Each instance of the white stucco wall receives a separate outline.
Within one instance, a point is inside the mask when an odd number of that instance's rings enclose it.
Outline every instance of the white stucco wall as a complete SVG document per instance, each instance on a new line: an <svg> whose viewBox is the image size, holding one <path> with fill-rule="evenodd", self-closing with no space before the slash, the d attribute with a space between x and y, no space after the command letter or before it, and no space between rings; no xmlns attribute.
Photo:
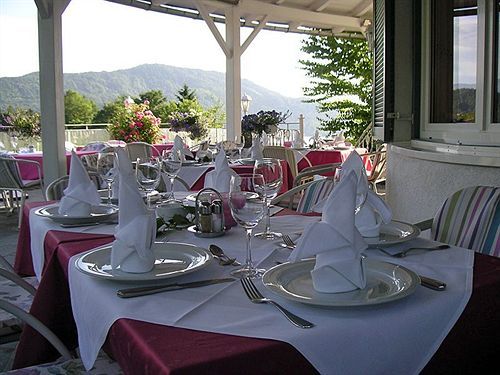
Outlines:
<svg viewBox="0 0 500 375"><path fill-rule="evenodd" d="M412 223L433 217L436 212L447 197L456 191L464 187L478 185L500 186L500 167L479 166L449 163L422 159L413 157L404 152L404 149L396 146L390 146L388 152L386 199L393 212L394 219Z"/></svg>

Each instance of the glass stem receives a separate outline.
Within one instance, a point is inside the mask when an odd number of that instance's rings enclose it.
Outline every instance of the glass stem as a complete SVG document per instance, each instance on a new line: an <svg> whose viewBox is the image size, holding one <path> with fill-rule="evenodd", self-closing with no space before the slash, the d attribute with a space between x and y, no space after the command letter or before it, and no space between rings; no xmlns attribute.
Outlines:
<svg viewBox="0 0 500 375"><path fill-rule="evenodd" d="M271 202L269 198L266 198L266 207L267 211L266 220L266 226L265 233L269 233L271 232L270 225L270 210Z"/></svg>
<svg viewBox="0 0 500 375"><path fill-rule="evenodd" d="M170 196L173 201L175 199L174 192L174 182L175 178L170 178Z"/></svg>
<svg viewBox="0 0 500 375"><path fill-rule="evenodd" d="M107 204L110 205L111 205L111 198L112 194L111 183L109 182L107 182L107 191L108 189Z"/></svg>
<svg viewBox="0 0 500 375"><path fill-rule="evenodd" d="M249 270L254 269L253 264L251 252L251 245L252 229L250 228L246 228L246 234L247 238L246 245L246 265Z"/></svg>

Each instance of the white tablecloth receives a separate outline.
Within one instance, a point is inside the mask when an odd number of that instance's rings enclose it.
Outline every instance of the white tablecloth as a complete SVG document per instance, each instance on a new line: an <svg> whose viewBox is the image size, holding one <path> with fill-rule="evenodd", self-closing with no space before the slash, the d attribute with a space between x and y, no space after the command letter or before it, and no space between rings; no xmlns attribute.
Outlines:
<svg viewBox="0 0 500 375"><path fill-rule="evenodd" d="M430 252L401 259L383 257L377 250L368 250L367 255L372 258L380 258L404 265L419 273L445 281L448 285L446 292L438 292L419 286L411 296L388 304L354 308L318 308L286 300L269 292L257 281L257 287L265 295L271 297L296 314L316 324L314 328L305 330L294 327L272 306L251 303L243 292L239 282L214 285L201 288L177 291L130 299L119 299L115 291L125 285L93 278L76 270L73 257L70 262L69 277L72 305L77 328L82 359L87 368L91 367L112 323L119 318L129 318L178 327L252 337L275 339L290 343L310 361L320 373L359 374L406 374L417 373L424 367L458 319L471 295L473 252L458 247L443 251ZM175 232L168 236L168 240L193 243L205 248L210 243L217 243L229 254L243 261L245 248L243 230L238 227L232 229L223 237L208 240L198 238L187 232ZM264 269L286 259L290 252L277 246L277 242L253 240L254 257ZM287 233L295 232L318 218L291 216L271 218L273 229ZM214 262L203 270L175 280L181 282L227 276L233 267L223 267Z"/></svg>

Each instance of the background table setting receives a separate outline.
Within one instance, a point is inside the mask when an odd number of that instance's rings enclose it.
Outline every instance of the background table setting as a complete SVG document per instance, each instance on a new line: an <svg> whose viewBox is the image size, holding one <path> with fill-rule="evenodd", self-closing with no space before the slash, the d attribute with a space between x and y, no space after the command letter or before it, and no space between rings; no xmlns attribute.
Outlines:
<svg viewBox="0 0 500 375"><path fill-rule="evenodd" d="M29 259L42 279L30 311L72 347L79 346L84 365L89 369L102 345L118 361L125 373L207 372L212 373L232 373L236 367L253 372L331 373L415 373L444 366L457 366L456 360L476 366L490 349L484 350L487 340L476 348L477 358L459 358L464 342L477 340L485 323L478 319L477 311L495 312L499 301L492 298L500 282L498 261L457 247L437 250L410 250L404 258L391 255L412 248L430 248L437 244L418 237L419 229L410 224L393 221L388 208L367 186L362 160L356 152L343 164L343 176L331 195L318 205L319 214L298 215L290 210L282 210L271 218L270 225L275 232L290 235L295 243L285 247L282 238L252 237L250 251L243 240L249 228L238 212L243 208L235 198L234 182L249 178L231 171L225 157L207 177L208 185L223 191L230 176L230 205L239 226L227 226L222 235L208 238L186 230L169 230L154 243L156 229L154 211L147 209L138 190L131 163L122 151L117 151L120 185L117 227L103 223L94 227L59 228L52 218L40 217L39 208L34 204L26 207L27 214L20 231L32 239L19 242L16 270L28 270ZM255 277L253 282L260 293L311 324L306 329L295 326L270 304L253 303L233 272L252 256L256 267L266 271L262 278ZM14 366L23 366L53 357L53 350L32 330L26 327L21 338ZM90 193L84 202L71 188L82 187L82 177L70 176L70 187L59 207L96 203ZM172 290L130 298L122 298L127 288L167 285ZM422 287L419 275L435 278L446 284L444 292ZM222 261L208 246L217 244L233 262ZM200 282L208 285L184 289L185 284ZM252 232L260 232L267 225L262 221ZM260 188L248 195L253 203ZM34 238L45 246L33 245ZM40 226L36 220L49 220Z"/></svg>

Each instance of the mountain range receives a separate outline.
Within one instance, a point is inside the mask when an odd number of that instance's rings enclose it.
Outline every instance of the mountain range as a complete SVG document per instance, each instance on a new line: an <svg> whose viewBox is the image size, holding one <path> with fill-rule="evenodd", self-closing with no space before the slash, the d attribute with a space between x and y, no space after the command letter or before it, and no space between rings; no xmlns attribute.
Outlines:
<svg viewBox="0 0 500 375"><path fill-rule="evenodd" d="M151 90L161 90L168 100L173 100L179 89L185 84L194 89L199 100L204 106L225 103L225 75L219 72L185 68L156 64L145 64L128 69L105 72L64 73L64 87L65 91L70 89L92 99L100 109L105 103L113 101L120 95L136 96L141 93ZM242 92L251 96L252 100L249 113L254 113L260 110L276 110L284 113L290 111L291 115L287 122L298 122L299 115L303 114L305 118L305 135L312 135L318 123L316 106L312 103L304 103L303 99L287 97L244 79L242 83ZM18 77L0 77L0 108L4 109L8 106L30 108L39 111L39 76L38 71Z"/></svg>

